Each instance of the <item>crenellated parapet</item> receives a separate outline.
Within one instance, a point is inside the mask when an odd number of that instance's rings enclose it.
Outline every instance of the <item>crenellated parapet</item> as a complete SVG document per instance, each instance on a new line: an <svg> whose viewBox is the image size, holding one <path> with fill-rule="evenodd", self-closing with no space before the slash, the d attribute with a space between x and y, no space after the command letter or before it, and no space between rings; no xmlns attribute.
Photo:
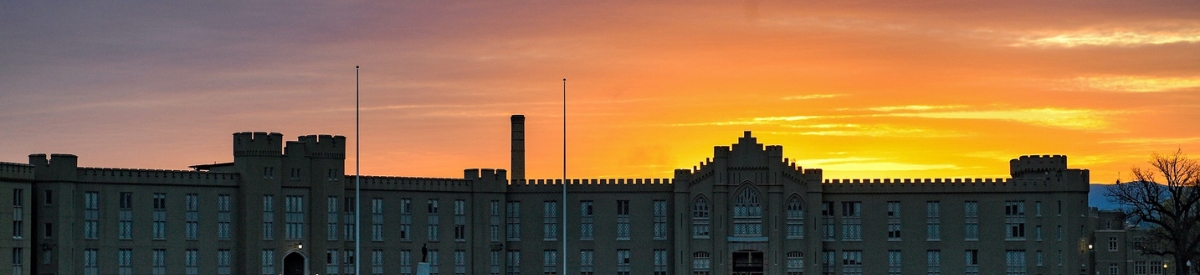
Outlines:
<svg viewBox="0 0 1200 275"><path fill-rule="evenodd" d="M1010 170L1012 177L1016 178L1031 173L1043 173L1053 171L1067 170L1067 156L1063 155L1025 155L1015 159L1010 160Z"/></svg>
<svg viewBox="0 0 1200 275"><path fill-rule="evenodd" d="M27 164L0 162L0 180L32 181L35 177L35 171L34 166Z"/></svg>
<svg viewBox="0 0 1200 275"><path fill-rule="evenodd" d="M822 190L827 193L966 193L988 192L1001 193L1046 192L1074 192L1078 191L1087 192L1087 181L1079 181L1080 184L1064 184L1064 181L1039 179L998 178L919 178L917 179L828 179L823 181Z"/></svg>
<svg viewBox="0 0 1200 275"><path fill-rule="evenodd" d="M81 167L76 170L76 178L77 182L100 183L129 184L164 185L199 186L216 186L237 187L239 180L239 174L233 173L222 173L180 170L133 169L101 168Z"/></svg>
<svg viewBox="0 0 1200 275"><path fill-rule="evenodd" d="M673 183L672 179L660 178L641 178L631 179L567 179L566 184L569 192L597 193L618 192L668 192L673 190ZM563 185L563 179L530 179L511 182L508 186L508 192L539 193L561 192Z"/></svg>
<svg viewBox="0 0 1200 275"><path fill-rule="evenodd" d="M360 181L362 190L412 191L431 191L454 192L471 192L472 181L466 179L444 178L412 177L376 176L362 176ZM355 176L351 175L345 177L346 189L353 189L355 186Z"/></svg>
<svg viewBox="0 0 1200 275"><path fill-rule="evenodd" d="M233 134L234 157L257 156L269 156L273 157L282 155L282 148L284 144L282 133L250 132L241 132Z"/></svg>
<svg viewBox="0 0 1200 275"><path fill-rule="evenodd" d="M334 159L345 159L346 145L346 137L342 136L324 135L308 135L304 136L300 136L297 141L287 141L286 153L290 156L297 156L313 158Z"/></svg>

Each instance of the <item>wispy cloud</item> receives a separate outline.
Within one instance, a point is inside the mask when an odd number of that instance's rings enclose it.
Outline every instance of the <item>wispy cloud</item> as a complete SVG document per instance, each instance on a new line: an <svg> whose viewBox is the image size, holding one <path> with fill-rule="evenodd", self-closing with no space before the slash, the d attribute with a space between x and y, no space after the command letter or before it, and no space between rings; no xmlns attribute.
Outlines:
<svg viewBox="0 0 1200 275"><path fill-rule="evenodd" d="M1166 144L1167 145L1190 144L1191 143L1200 142L1200 137L1182 137L1180 138L1131 138L1101 141L1098 143L1115 144L1135 144L1158 145Z"/></svg>
<svg viewBox="0 0 1200 275"><path fill-rule="evenodd" d="M1109 91L1130 92L1137 92L1141 93L1150 92L1163 92L1194 88L1200 87L1200 77L1185 78L1179 77L1152 77L1130 76L1102 76L1100 77L1081 77L1073 79L1075 86L1079 86L1089 89Z"/></svg>
<svg viewBox="0 0 1200 275"><path fill-rule="evenodd" d="M907 163L884 160L879 158L859 157L847 157L843 158L806 159L799 163L807 167L818 167L826 170L837 171L902 171L925 170L949 170L960 169L960 166L949 164L927 164Z"/></svg>
<svg viewBox="0 0 1200 275"><path fill-rule="evenodd" d="M838 97L845 96L845 94L809 94L807 95L802 95L788 96L781 98L784 100L803 100L818 99L822 99Z"/></svg>
<svg viewBox="0 0 1200 275"><path fill-rule="evenodd" d="M957 109L969 107L965 105L906 105L902 106L887 106L863 108L859 109L847 108L839 108L838 111L863 110L867 110L879 112L908 111L922 111L946 109Z"/></svg>
<svg viewBox="0 0 1200 275"><path fill-rule="evenodd" d="M910 117L948 119L972 119L1013 121L1042 126L1072 129L1077 130L1102 130L1107 128L1109 124L1103 113L1099 111L1083 109L1071 109L1043 108L1041 109L997 110L936 112L891 113L884 116Z"/></svg>
<svg viewBox="0 0 1200 275"><path fill-rule="evenodd" d="M1059 47L1070 48L1084 46L1112 46L1129 47L1149 45L1157 45L1179 43L1193 43L1200 42L1200 26L1193 26L1189 28L1166 30L1087 30L1056 33L1047 33L1027 36L1012 45L1018 47Z"/></svg>
<svg viewBox="0 0 1200 275"><path fill-rule="evenodd" d="M813 124L811 125L787 125L786 127L797 129L801 131L781 132L775 132L778 134L793 135L816 136L857 137L910 137L933 138L962 137L970 135L953 131L949 131L889 125L836 124Z"/></svg>

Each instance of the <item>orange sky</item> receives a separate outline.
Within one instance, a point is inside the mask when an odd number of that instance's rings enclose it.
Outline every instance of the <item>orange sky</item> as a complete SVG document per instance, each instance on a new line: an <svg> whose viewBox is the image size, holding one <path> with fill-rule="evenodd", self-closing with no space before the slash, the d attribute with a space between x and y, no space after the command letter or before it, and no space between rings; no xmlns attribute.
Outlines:
<svg viewBox="0 0 1200 275"><path fill-rule="evenodd" d="M568 78L569 177L670 177L674 168L689 168L711 156L712 146L731 144L748 129L763 143L784 145L785 155L804 167L823 168L827 178L1005 177L1009 159L1025 154L1067 154L1071 167L1092 169L1092 182L1111 182L1155 152L1200 152L1200 8L1194 2L1056 1L901 2L789 1L710 2L678 1L493 2L386 1L203 3L150 1L141 3L0 2L0 87L0 161L23 162L30 153L73 153L84 166L184 169L191 164L231 161L231 132L274 130L293 140L298 135L326 133L354 136L354 65L362 66L362 172L374 175L461 177L464 167L508 168L509 114L527 115L528 178L561 177L561 78Z"/></svg>

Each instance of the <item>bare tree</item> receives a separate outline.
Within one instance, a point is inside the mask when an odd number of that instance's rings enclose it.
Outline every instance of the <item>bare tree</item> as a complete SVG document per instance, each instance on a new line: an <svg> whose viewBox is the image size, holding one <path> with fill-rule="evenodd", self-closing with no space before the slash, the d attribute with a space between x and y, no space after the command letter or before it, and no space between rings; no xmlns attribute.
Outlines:
<svg viewBox="0 0 1200 275"><path fill-rule="evenodd" d="M1147 255L1171 256L1174 260L1175 274L1182 275L1189 273L1189 267L1184 264L1191 260L1200 259L1200 194L1200 167L1195 160L1187 157L1181 149L1170 155L1154 154L1149 162L1151 169L1132 168L1133 179L1122 184L1119 179L1116 186L1108 189L1107 197L1111 201L1121 205L1126 215L1136 223L1143 223L1155 226L1142 242L1142 246L1135 248Z"/></svg>

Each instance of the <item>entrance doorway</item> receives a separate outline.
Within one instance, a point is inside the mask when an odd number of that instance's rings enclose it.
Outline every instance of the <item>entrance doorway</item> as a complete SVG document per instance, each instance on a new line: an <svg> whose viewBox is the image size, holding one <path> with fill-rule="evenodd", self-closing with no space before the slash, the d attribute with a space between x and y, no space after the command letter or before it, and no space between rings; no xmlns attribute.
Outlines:
<svg viewBox="0 0 1200 275"><path fill-rule="evenodd" d="M736 251L732 253L732 275L760 275L764 274L764 264L765 260L762 252L756 251L743 250L741 251Z"/></svg>
<svg viewBox="0 0 1200 275"><path fill-rule="evenodd" d="M284 258L284 270L283 275L304 275L305 269L305 258L299 253L290 253L290 254Z"/></svg>

